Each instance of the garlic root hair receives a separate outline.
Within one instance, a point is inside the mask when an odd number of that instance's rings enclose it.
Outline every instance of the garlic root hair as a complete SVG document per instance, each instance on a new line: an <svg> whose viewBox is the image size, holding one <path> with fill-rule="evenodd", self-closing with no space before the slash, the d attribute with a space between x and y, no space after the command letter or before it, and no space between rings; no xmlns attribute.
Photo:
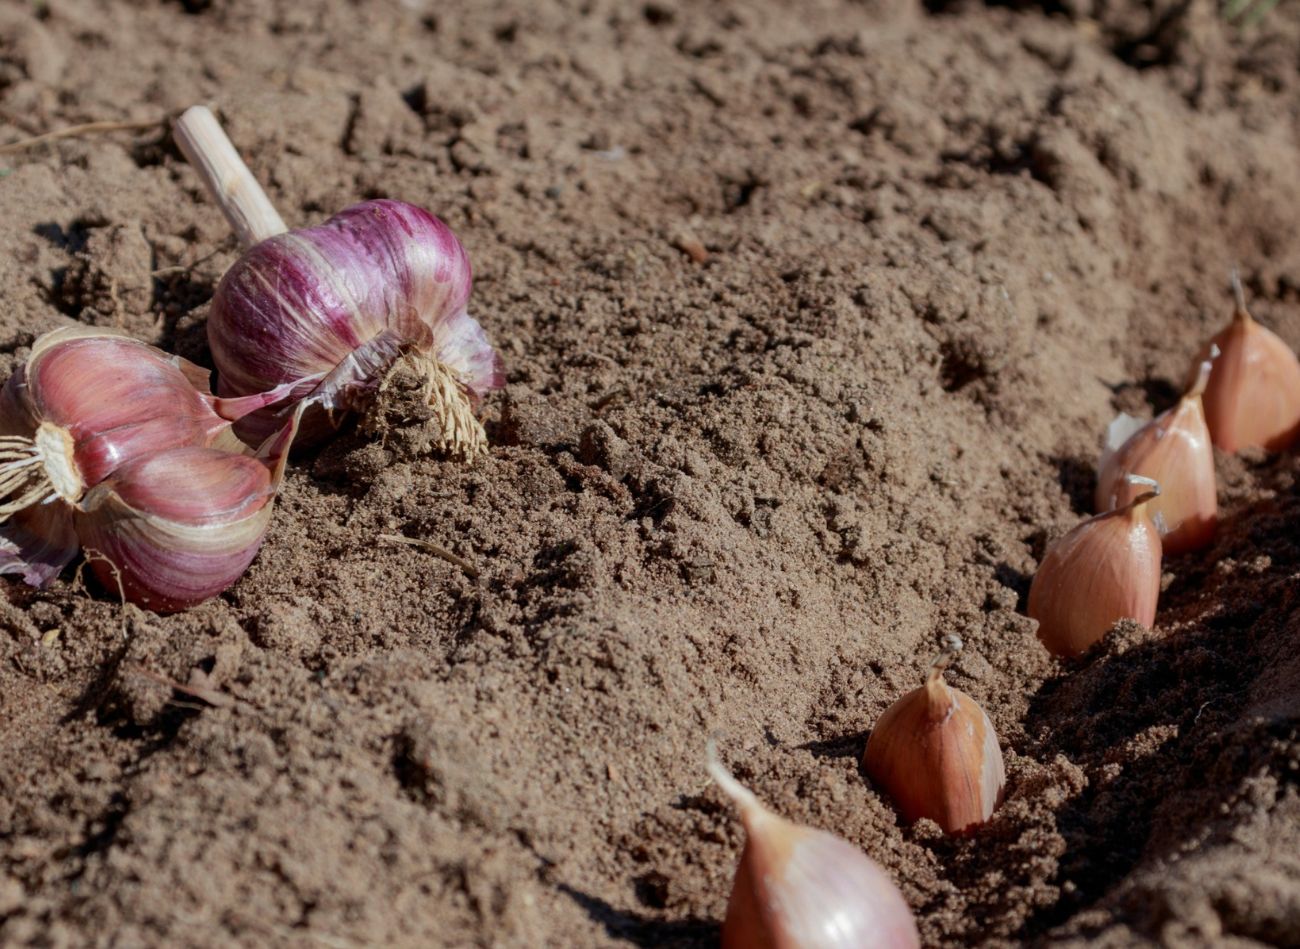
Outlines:
<svg viewBox="0 0 1300 949"><path fill-rule="evenodd" d="M57 493L54 485L50 482L43 465L44 458L40 448L34 440L20 436L0 436L0 500L0 523L2 523L15 513L54 497Z"/></svg>
<svg viewBox="0 0 1300 949"><path fill-rule="evenodd" d="M469 460L488 451L487 435L475 412L467 390L454 371L436 358L417 353L409 353L403 359L425 378L424 397L431 408L440 427L437 447L440 452L464 460ZM387 387L392 376L403 360L399 360L385 377L379 388L381 392Z"/></svg>

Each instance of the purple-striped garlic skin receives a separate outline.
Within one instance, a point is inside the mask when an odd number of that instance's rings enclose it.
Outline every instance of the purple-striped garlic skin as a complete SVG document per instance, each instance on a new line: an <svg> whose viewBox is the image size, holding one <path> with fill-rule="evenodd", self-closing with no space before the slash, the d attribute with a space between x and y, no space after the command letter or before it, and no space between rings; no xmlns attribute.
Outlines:
<svg viewBox="0 0 1300 949"><path fill-rule="evenodd" d="M409 203L377 199L350 207L318 226L276 235L253 246L224 276L217 289L209 315L208 334L222 394L241 395L294 385L294 396L333 410L351 410L378 387L391 366L404 351L421 355L449 371L464 394L462 411L471 414L475 401L505 382L501 362L480 326L466 311L473 280L468 256L451 229L430 213ZM238 429L242 437L257 439L280 424L280 418L271 410L254 415ZM311 421L303 436L311 441L325 432Z"/></svg>
<svg viewBox="0 0 1300 949"><path fill-rule="evenodd" d="M298 420L296 416L254 456L211 448L183 447L146 456L124 466L88 492L75 515L76 530L96 577L108 591L120 589L127 600L161 613L185 609L224 591L241 577L261 548Z"/></svg>
<svg viewBox="0 0 1300 949"><path fill-rule="evenodd" d="M121 581L123 593L130 601L164 613L187 608L223 591L244 573L260 547L271 514L274 491L270 471L255 458L212 449L187 447L150 455L129 464L91 490L75 517L76 529L96 577L112 593Z"/></svg>
<svg viewBox="0 0 1300 949"><path fill-rule="evenodd" d="M273 492L298 418L291 417L256 459L232 432L233 421L284 396L282 390L235 399L217 399L207 388L208 371L113 330L71 326L42 336L0 392L0 574L18 574L33 587L49 584L83 547L96 548L98 574L114 573L101 558L112 558L128 598L142 605L174 610L223 589L236 579L254 555L270 512L266 483ZM166 564L166 552L175 553L176 563ZM247 481L256 474L260 487Z"/></svg>

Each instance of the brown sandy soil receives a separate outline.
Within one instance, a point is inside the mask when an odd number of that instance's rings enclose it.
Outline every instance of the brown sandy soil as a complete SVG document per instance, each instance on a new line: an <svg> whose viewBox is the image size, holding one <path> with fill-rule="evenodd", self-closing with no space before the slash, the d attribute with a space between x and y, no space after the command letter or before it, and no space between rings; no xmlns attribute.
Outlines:
<svg viewBox="0 0 1300 949"><path fill-rule="evenodd" d="M1019 611L1043 545L1086 510L1099 432L1117 409L1150 413L1171 403L1195 346L1228 316L1227 269L1239 263L1261 320L1300 346L1300 10L1286 2L1259 28L1225 26L1208 0L998 6L904 0L718 3L541 0L531 3L9 1L0 6L0 142L92 119L149 119L200 101L214 105L291 226L315 222L361 197L395 196L431 207L462 235L477 270L474 311L501 345L510 382L485 408L494 451L470 468L422 456L420 426L399 421L384 445L354 433L292 467L269 541L247 577L219 599L177 617L126 610L70 573L43 593L6 580L0 611L0 943L17 946L713 945L742 833L702 766L705 736L715 731L738 775L784 815L844 834L890 869L933 945L1300 945L1300 457L1220 458L1225 526L1212 550L1170 563L1157 629L1119 628L1097 652L1066 668L1049 660ZM0 158L0 370L8 372L39 333L74 320L116 325L204 363L206 302L235 253L223 221L164 134L150 131L78 138ZM857 766L872 721L920 675L943 632L969 644L949 680L984 703L1007 749L1008 796L992 823L967 840L901 824ZM429 539L474 563L477 579L422 550L379 542L387 532ZM215 707L166 683L219 690Z"/></svg>

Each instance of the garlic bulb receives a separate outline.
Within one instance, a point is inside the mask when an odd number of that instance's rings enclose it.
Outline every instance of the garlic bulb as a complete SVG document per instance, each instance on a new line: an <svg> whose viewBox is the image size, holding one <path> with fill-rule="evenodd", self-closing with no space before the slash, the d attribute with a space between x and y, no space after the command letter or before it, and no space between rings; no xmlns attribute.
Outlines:
<svg viewBox="0 0 1300 949"><path fill-rule="evenodd" d="M882 715L870 734L862 762L870 779L884 790L907 822L925 817L934 821L947 833L957 832L987 821L1000 801L1005 781L1004 761L992 724L980 705L962 691L946 684L942 673L963 647L960 638L954 635L945 636L943 652L932 662L925 684L896 700Z"/></svg>
<svg viewBox="0 0 1300 949"><path fill-rule="evenodd" d="M1217 492L1213 451L1202 405L1202 399L1217 350L1202 365L1195 383L1174 407L1142 426L1117 445L1109 443L1100 463L1095 507L1099 513L1126 506L1147 488L1130 483L1125 476L1133 473L1159 482L1161 494L1147 503L1147 511L1160 530L1163 552L1168 556L1199 549L1212 541L1217 523ZM1114 434L1120 422L1118 418L1110 430Z"/></svg>
<svg viewBox="0 0 1300 949"><path fill-rule="evenodd" d="M1208 427L1215 445L1227 453L1248 447L1261 447L1270 451L1279 451L1291 445L1300 431L1300 364L1291 348L1275 334L1254 321L1246 309L1244 295L1238 275L1233 273L1236 306L1232 322L1205 346L1192 370L1195 375L1211 348L1217 346L1221 354L1215 360L1202 398Z"/></svg>
<svg viewBox="0 0 1300 949"><path fill-rule="evenodd" d="M1132 484L1150 488L1123 507L1083 521L1049 548L1031 584L1027 614L1038 622L1037 635L1049 651L1058 656L1077 656L1103 637L1116 622L1127 617L1149 627L1154 622L1160 587L1162 547L1159 531L1151 516L1148 504L1160 494L1160 486L1151 479L1131 474L1125 477Z"/></svg>
<svg viewBox="0 0 1300 949"><path fill-rule="evenodd" d="M834 949L844 947L883 949L913 949L921 945L912 913L890 877L857 847L832 834L790 822L771 812L720 763L710 742L709 765L710 774L739 810L748 836L738 866L722 933L723 949Z"/></svg>
<svg viewBox="0 0 1300 949"><path fill-rule="evenodd" d="M267 484L273 494L294 429L292 423L271 440L262 459L250 459L231 429L233 421L283 395L279 392L232 400L216 399L206 388L205 370L117 332L98 328L74 327L43 335L0 393L0 573L19 573L30 585L43 586L55 577L84 544L112 560L132 601L161 609L181 608L222 589L236 578L256 551L256 544L226 523L267 505ZM174 549L177 562L163 570L121 546L153 544ZM186 573L215 563L220 547L243 565L230 576L218 570L220 581ZM180 536L161 540L141 536L169 519ZM204 562L186 562L182 553L188 543ZM247 474L250 464L263 473L265 484ZM141 514L157 515L147 525Z"/></svg>
<svg viewBox="0 0 1300 949"><path fill-rule="evenodd" d="M327 435L343 414L371 399L401 356L427 377L425 396L441 423L441 449L466 458L486 449L486 435L473 410L483 396L504 384L502 364L483 330L466 309L473 283L466 251L446 224L425 210L398 200L372 200L350 207L320 225L288 232L209 110L195 106L176 122L176 140L249 248L218 285L208 320L208 337L222 394L245 395L280 387L320 408L304 419L304 438L310 441ZM242 437L256 442L282 425L291 405L255 414L236 428Z"/></svg>

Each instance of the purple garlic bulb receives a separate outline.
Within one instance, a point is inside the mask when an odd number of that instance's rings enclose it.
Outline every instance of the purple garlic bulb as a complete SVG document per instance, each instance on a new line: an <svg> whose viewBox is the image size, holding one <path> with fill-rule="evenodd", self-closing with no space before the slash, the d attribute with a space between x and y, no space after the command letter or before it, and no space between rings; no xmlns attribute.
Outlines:
<svg viewBox="0 0 1300 949"><path fill-rule="evenodd" d="M296 414L252 458L231 429L234 421L284 395L279 391L235 399L217 399L207 390L207 370L111 330L71 326L40 337L0 392L0 574L16 573L33 586L45 586L83 549L104 585L136 603L160 611L182 609L223 591L239 577L259 550L297 421Z"/></svg>
<svg viewBox="0 0 1300 949"><path fill-rule="evenodd" d="M468 258L458 239L441 220L419 207L395 200L374 200L352 206L318 226L278 234L254 244L220 281L211 307L208 335L222 395L244 395L292 385L294 401L302 398L328 412L313 412L304 423L304 438L319 438L329 430L325 423L371 398L399 358L404 357L427 377L426 394L442 423L442 449L469 457L486 447L485 434L473 411L481 397L504 383L502 364L480 325L466 312L473 279ZM257 442L282 424L286 406L253 414L236 431Z"/></svg>

